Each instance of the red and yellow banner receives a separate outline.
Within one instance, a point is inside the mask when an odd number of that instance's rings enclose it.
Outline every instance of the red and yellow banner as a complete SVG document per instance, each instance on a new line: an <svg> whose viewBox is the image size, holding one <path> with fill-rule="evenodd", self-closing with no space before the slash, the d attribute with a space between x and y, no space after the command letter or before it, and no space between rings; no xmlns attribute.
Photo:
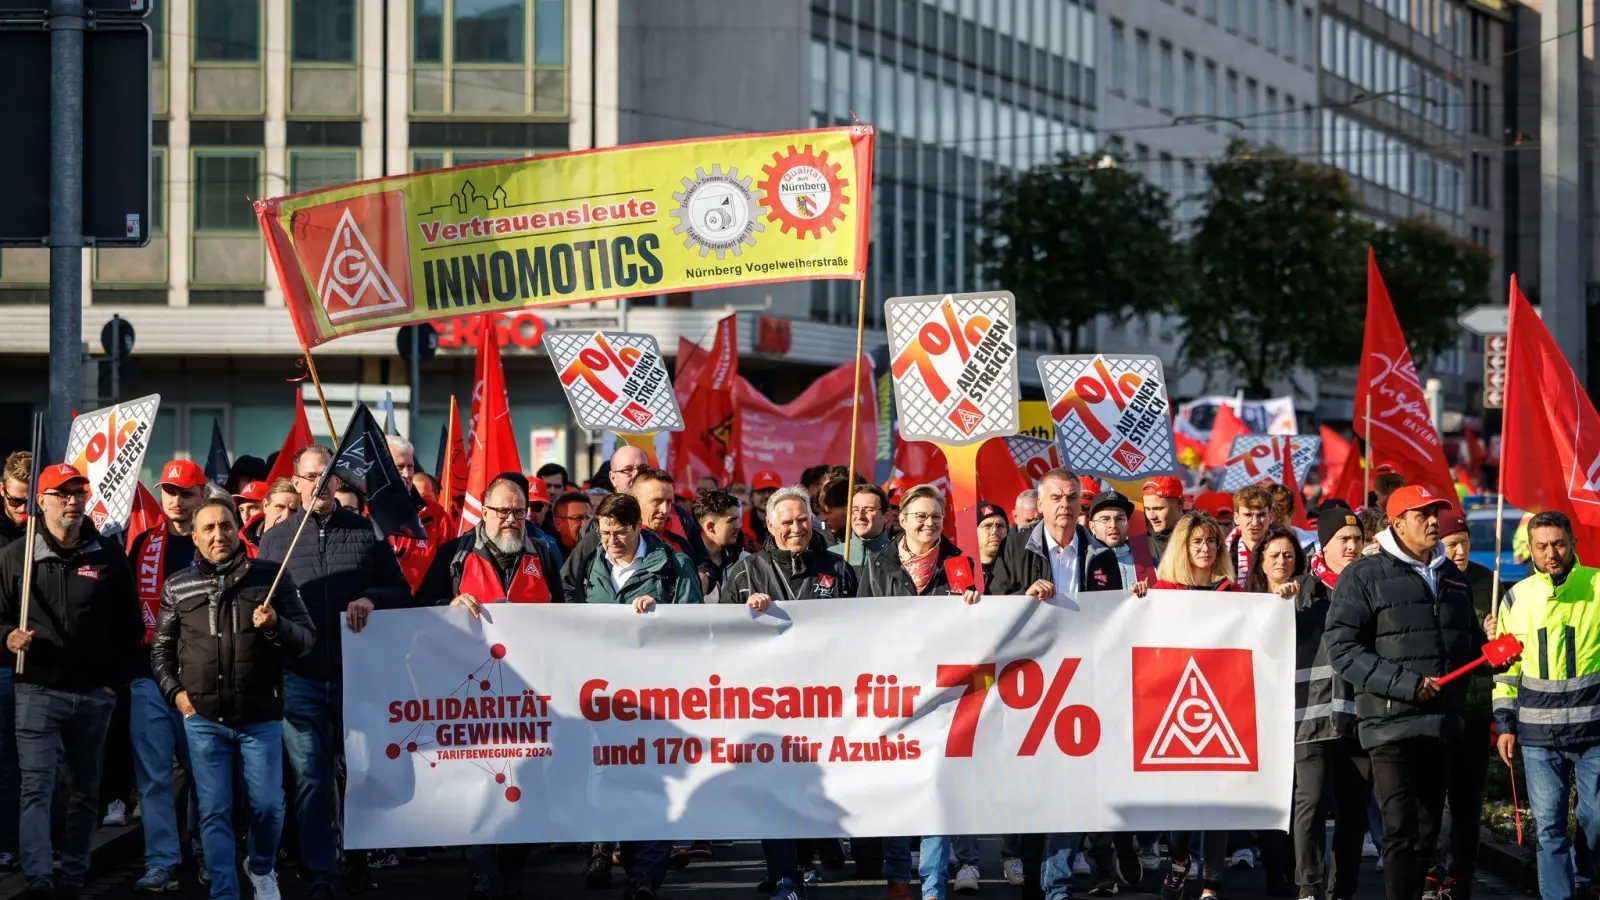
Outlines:
<svg viewBox="0 0 1600 900"><path fill-rule="evenodd" d="M256 203L257 213L301 343L308 348L347 334L463 315L748 284L816 278L862 278L866 261L874 131L853 127L646 144L476 165L360 182Z"/></svg>

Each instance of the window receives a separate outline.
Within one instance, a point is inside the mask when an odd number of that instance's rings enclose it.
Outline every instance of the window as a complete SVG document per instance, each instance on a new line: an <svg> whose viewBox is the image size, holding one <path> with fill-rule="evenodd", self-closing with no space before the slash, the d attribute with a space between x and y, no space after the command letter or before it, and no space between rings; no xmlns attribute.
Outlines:
<svg viewBox="0 0 1600 900"><path fill-rule="evenodd" d="M1236 71L1229 69L1226 74L1226 90L1224 98L1223 115L1229 118L1237 118L1239 114L1239 79Z"/></svg>
<svg viewBox="0 0 1600 900"><path fill-rule="evenodd" d="M344 184L359 180L359 165L356 151L305 151L291 150L289 161L290 170L289 187L291 193L295 193Z"/></svg>
<svg viewBox="0 0 1600 900"><path fill-rule="evenodd" d="M149 228L152 235L163 233L165 227L166 181L166 152L164 148L157 148L152 151L151 166L150 221Z"/></svg>
<svg viewBox="0 0 1600 900"><path fill-rule="evenodd" d="M196 231L254 231L258 227L250 197L261 194L261 157L258 152L218 151L194 151L194 222Z"/></svg>
<svg viewBox="0 0 1600 900"><path fill-rule="evenodd" d="M525 58L524 35L525 0L453 0L454 58L457 63L496 64L522 64Z"/></svg>
<svg viewBox="0 0 1600 900"><path fill-rule="evenodd" d="M1229 31L1238 32L1238 6L1239 0L1222 0L1222 26Z"/></svg>
<svg viewBox="0 0 1600 900"><path fill-rule="evenodd" d="M158 65L164 61L165 37L164 0L151 0L147 20L151 33L151 60Z"/></svg>
<svg viewBox="0 0 1600 900"><path fill-rule="evenodd" d="M418 63L443 63L443 12L444 0L413 0L413 60Z"/></svg>
<svg viewBox="0 0 1600 900"><path fill-rule="evenodd" d="M1197 113L1196 96L1198 78L1197 74L1196 57L1191 53L1185 52L1183 60L1182 101L1181 114L1186 115L1193 115Z"/></svg>
<svg viewBox="0 0 1600 900"><path fill-rule="evenodd" d="M1205 65L1204 115L1215 116L1219 114L1218 77L1217 64L1208 60Z"/></svg>
<svg viewBox="0 0 1600 900"><path fill-rule="evenodd" d="M1123 78L1124 64L1124 25L1120 22L1113 20L1111 24L1108 48L1107 65L1107 89L1119 93L1124 90Z"/></svg>
<svg viewBox="0 0 1600 900"><path fill-rule="evenodd" d="M260 49L261 12L258 0L196 0L193 8L194 54L196 62L258 62Z"/></svg>
<svg viewBox="0 0 1600 900"><path fill-rule="evenodd" d="M297 62L352 63L356 58L356 0L292 0L291 60Z"/></svg>
<svg viewBox="0 0 1600 900"><path fill-rule="evenodd" d="M1205 19L1213 23L1217 21L1218 15L1218 0L1204 0L1203 9L1203 14Z"/></svg>
<svg viewBox="0 0 1600 900"><path fill-rule="evenodd" d="M1136 33L1134 70L1135 80L1135 87L1134 96L1138 102L1148 105L1150 98L1150 91L1149 87L1150 79L1149 37L1148 33L1141 31Z"/></svg>
<svg viewBox="0 0 1600 900"><path fill-rule="evenodd" d="M1257 41L1259 36L1259 24L1257 12L1259 7L1257 0L1245 0L1243 10L1243 29L1245 38L1252 42Z"/></svg>
<svg viewBox="0 0 1600 900"><path fill-rule="evenodd" d="M1159 46L1158 99L1159 106L1162 111L1170 113L1174 108L1173 91L1174 64L1172 43L1163 40Z"/></svg>
<svg viewBox="0 0 1600 900"><path fill-rule="evenodd" d="M1267 50L1272 53L1277 53L1279 28L1278 19L1278 8L1276 0L1263 0L1265 7L1264 45Z"/></svg>
<svg viewBox="0 0 1600 900"><path fill-rule="evenodd" d="M1296 21L1294 0L1283 0L1283 36L1282 51L1285 58L1292 61L1296 58L1297 45L1296 28Z"/></svg>
<svg viewBox="0 0 1600 900"><path fill-rule="evenodd" d="M1262 123L1257 119L1258 107L1258 82L1254 79L1247 79L1244 97L1243 116L1249 129L1258 133Z"/></svg>
<svg viewBox="0 0 1600 900"><path fill-rule="evenodd" d="M535 64L542 66L560 66L566 63L566 47L565 0L537 0L535 11L535 29L534 34Z"/></svg>
<svg viewBox="0 0 1600 900"><path fill-rule="evenodd" d="M1264 124L1265 142L1270 143L1278 143L1278 137L1277 133L1283 123L1279 120L1278 97L1276 88L1268 87L1265 92L1264 112Z"/></svg>
<svg viewBox="0 0 1600 900"><path fill-rule="evenodd" d="M411 172L417 172L480 163L519 159L554 151L550 149L521 150L516 148L497 150L451 151L445 150L413 150L411 157Z"/></svg>
<svg viewBox="0 0 1600 900"><path fill-rule="evenodd" d="M1302 43L1300 54L1300 60L1307 68L1311 67L1316 57L1314 47L1316 38L1315 27L1315 15L1313 9L1308 6L1302 12L1302 26L1300 32L1300 39Z"/></svg>

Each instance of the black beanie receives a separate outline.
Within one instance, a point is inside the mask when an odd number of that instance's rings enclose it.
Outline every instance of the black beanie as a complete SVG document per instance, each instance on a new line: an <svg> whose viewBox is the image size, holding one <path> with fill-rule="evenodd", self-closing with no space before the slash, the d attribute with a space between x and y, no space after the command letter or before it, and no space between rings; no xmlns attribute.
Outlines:
<svg viewBox="0 0 1600 900"><path fill-rule="evenodd" d="M1347 508L1335 506L1324 506L1320 512L1317 523L1319 542L1323 547L1329 543L1337 532L1347 527L1354 526L1360 531L1360 524L1356 515Z"/></svg>

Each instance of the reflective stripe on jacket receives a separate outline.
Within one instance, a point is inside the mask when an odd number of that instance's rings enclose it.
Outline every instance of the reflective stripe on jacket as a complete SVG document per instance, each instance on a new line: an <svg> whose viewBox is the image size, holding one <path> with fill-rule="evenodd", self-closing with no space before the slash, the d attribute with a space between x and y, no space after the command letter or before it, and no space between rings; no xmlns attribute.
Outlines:
<svg viewBox="0 0 1600 900"><path fill-rule="evenodd" d="M1549 574L1535 573L1506 593L1496 625L1500 634L1513 634L1523 643L1523 654L1503 673L1496 675L1493 703L1497 728L1503 733L1516 733L1520 742L1533 746L1572 749L1600 743L1600 570L1576 565L1558 588Z"/></svg>

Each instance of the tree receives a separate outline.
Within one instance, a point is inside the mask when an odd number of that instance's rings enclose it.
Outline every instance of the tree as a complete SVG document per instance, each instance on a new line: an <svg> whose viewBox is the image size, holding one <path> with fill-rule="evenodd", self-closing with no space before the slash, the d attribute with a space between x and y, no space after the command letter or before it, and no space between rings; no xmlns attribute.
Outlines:
<svg viewBox="0 0 1600 900"><path fill-rule="evenodd" d="M1396 314L1415 359L1420 364L1456 346L1461 332L1456 316L1470 307L1490 302L1488 289L1493 263L1489 252L1423 219L1412 219L1390 227L1371 227L1368 239L1389 292L1395 303Z"/></svg>
<svg viewBox="0 0 1600 900"><path fill-rule="evenodd" d="M1252 397L1266 397L1271 383L1293 375L1300 368L1319 373L1357 363L1364 312L1364 226L1354 217L1360 205L1341 172L1332 168L1297 160L1272 149L1249 149L1237 141L1223 158L1208 166L1209 186L1202 198L1204 211L1189 244L1194 290L1180 296L1176 311L1185 325L1184 358L1207 371L1234 373Z"/></svg>
<svg viewBox="0 0 1600 900"><path fill-rule="evenodd" d="M1056 352L1079 352L1082 327L1104 314L1121 323L1136 315L1165 311L1187 282L1185 259L1175 234L1167 193L1133 170L1103 163L1103 157L1063 154L1056 162L996 180L996 194L986 209L979 258L987 266L992 281L1016 295L1019 317L1048 325Z"/></svg>

